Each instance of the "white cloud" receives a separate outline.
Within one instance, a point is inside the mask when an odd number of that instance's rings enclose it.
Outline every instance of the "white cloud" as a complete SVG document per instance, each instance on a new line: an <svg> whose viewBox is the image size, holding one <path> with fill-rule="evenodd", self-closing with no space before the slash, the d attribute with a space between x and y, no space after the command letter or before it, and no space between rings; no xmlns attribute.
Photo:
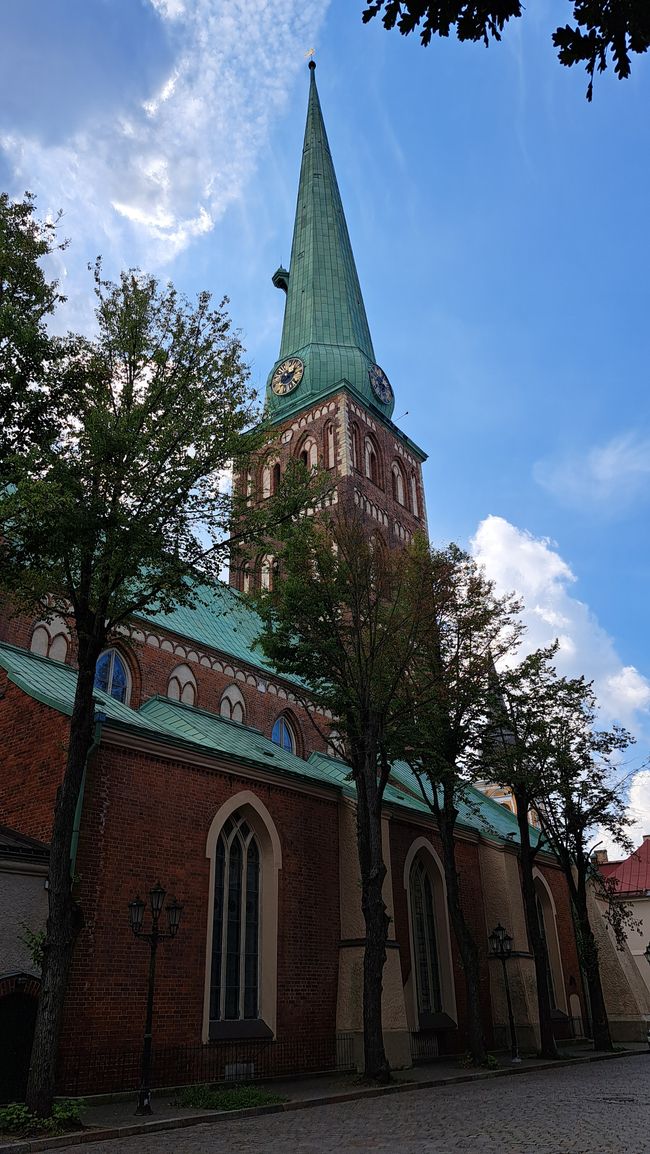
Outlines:
<svg viewBox="0 0 650 1154"><path fill-rule="evenodd" d="M533 466L536 481L565 504L581 507L591 506L608 514L620 513L638 499L647 496L650 476L650 438L631 431L614 437L604 444L590 448L586 453L539 461Z"/></svg>
<svg viewBox="0 0 650 1154"><path fill-rule="evenodd" d="M471 544L472 552L502 592L515 591L525 600L524 618L527 628L525 643L526 651L548 644L556 638L561 642L555 665L561 673L573 676L583 673L595 682L595 689L602 706L602 720L606 725L615 720L638 731L650 714L650 681L634 667L621 661L612 638L600 624L587 605L571 593L576 577L548 538L537 538L500 517L490 516L480 523Z"/></svg>
<svg viewBox="0 0 650 1154"><path fill-rule="evenodd" d="M149 0L161 19L169 24L177 50L169 75L145 102L116 112L108 107L99 119L96 113L73 136L56 144L17 134L5 134L0 140L18 188L29 187L37 193L41 212L63 208L65 233L73 238L75 254L103 252L112 264L160 266L170 261L194 239L210 230L232 202L241 196L263 148L272 120L283 109L291 82L304 62L304 45L313 42L330 0L249 0L244 4L226 0Z"/></svg>

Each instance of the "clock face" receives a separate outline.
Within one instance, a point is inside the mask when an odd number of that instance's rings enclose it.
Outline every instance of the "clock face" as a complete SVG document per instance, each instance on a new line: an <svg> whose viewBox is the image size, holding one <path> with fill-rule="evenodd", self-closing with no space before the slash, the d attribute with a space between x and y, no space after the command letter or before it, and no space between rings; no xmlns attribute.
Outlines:
<svg viewBox="0 0 650 1154"><path fill-rule="evenodd" d="M389 405L393 398L393 391L386 375L380 367L375 364L369 370L369 377L372 389L379 400L384 404Z"/></svg>
<svg viewBox="0 0 650 1154"><path fill-rule="evenodd" d="M282 396L291 392L299 385L304 373L304 365L300 358L295 357L287 359L280 364L275 371L272 378L271 385L273 392L277 395Z"/></svg>

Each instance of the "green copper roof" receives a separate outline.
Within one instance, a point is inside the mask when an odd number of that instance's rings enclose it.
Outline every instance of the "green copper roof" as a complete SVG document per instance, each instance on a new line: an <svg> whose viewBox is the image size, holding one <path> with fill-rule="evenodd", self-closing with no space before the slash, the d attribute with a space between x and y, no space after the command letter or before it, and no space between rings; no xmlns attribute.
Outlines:
<svg viewBox="0 0 650 1154"><path fill-rule="evenodd" d="M289 270L279 269L273 277L274 284L286 291L287 297L279 358L269 376L267 398L271 418L277 420L331 392L339 384L346 383L367 403L386 416L391 416L394 402L383 404L371 390L368 372L376 360L315 81L315 65L311 61L309 98L290 264ZM269 387L275 368L288 357L299 357L305 366L301 383L291 392L278 398Z"/></svg>
<svg viewBox="0 0 650 1154"><path fill-rule="evenodd" d="M97 704L109 722L156 737L174 746L197 749L251 765L282 776L288 775L329 786L354 799L355 791L348 765L336 758L314 751L306 761L281 748L255 729L226 720L215 714L162 697L151 698L137 711L98 690L94 691ZM76 683L76 670L66 665L0 642L0 666L23 692L64 715L71 716ZM516 818L508 809L475 790L468 789L467 800L459 803L459 825L476 830L486 837L519 842ZM419 787L411 769L405 762L395 762L385 794L385 803L429 816L431 810L421 797ZM535 842L538 833L531 831Z"/></svg>

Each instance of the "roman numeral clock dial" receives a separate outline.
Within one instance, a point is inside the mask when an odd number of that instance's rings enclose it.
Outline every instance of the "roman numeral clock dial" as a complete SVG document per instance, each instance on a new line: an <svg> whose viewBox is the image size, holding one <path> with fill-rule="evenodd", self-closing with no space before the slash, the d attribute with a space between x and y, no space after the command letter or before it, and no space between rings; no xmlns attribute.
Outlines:
<svg viewBox="0 0 650 1154"><path fill-rule="evenodd" d="M298 357L285 360L278 366L273 375L271 382L271 387L274 393L279 396L285 395L293 391L300 383L302 379L304 371L304 364Z"/></svg>

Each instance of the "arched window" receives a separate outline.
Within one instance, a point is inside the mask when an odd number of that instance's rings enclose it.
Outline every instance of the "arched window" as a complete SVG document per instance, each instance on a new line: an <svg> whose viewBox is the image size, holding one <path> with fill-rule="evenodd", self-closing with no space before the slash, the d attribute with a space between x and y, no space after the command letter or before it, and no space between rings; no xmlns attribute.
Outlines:
<svg viewBox="0 0 650 1154"><path fill-rule="evenodd" d="M167 695L170 699L183 702L190 705L195 705L197 695L195 678L189 666L185 665L179 665L171 673L167 691Z"/></svg>
<svg viewBox="0 0 650 1154"><path fill-rule="evenodd" d="M34 628L31 639L30 648L31 652L48 657L53 660L65 662L68 654L69 634L67 625L63 618L56 616L46 623L38 622Z"/></svg>
<svg viewBox="0 0 650 1154"><path fill-rule="evenodd" d="M336 454L335 431L331 421L326 425L324 443L325 441L325 456L326 468L333 469L336 463Z"/></svg>
<svg viewBox="0 0 650 1154"><path fill-rule="evenodd" d="M534 873L534 880L538 921L540 931L546 946L547 965L546 978L552 1007L566 1013L568 1010L554 904L551 892L543 875L536 869Z"/></svg>
<svg viewBox="0 0 650 1154"><path fill-rule="evenodd" d="M130 678L127 663L116 649L110 649L103 652L97 661L94 684L96 688L102 690L120 702L127 703L130 695Z"/></svg>
<svg viewBox="0 0 650 1154"><path fill-rule="evenodd" d="M404 478L401 466L395 461L392 465L391 469L392 491L393 499L401 505L405 505L405 493Z"/></svg>
<svg viewBox="0 0 650 1154"><path fill-rule="evenodd" d="M281 467L279 462L275 462L272 468L272 491L274 494L278 492L281 482Z"/></svg>
<svg viewBox="0 0 650 1154"><path fill-rule="evenodd" d="M316 442L313 437L308 437L303 443L299 454L299 458L307 469L313 469L317 467L318 461L318 452Z"/></svg>
<svg viewBox="0 0 650 1154"><path fill-rule="evenodd" d="M239 688L235 684L227 687L222 696L220 704L220 712L221 716L233 721L243 724L245 720L245 704L243 696Z"/></svg>
<svg viewBox="0 0 650 1154"><path fill-rule="evenodd" d="M203 1029L203 1042L221 1038L273 1038L276 1029L277 1004L278 874L283 865L280 841L272 818L263 803L251 791L243 791L231 797L215 815L207 837L206 852L210 865Z"/></svg>
<svg viewBox="0 0 650 1154"><path fill-rule="evenodd" d="M376 447L370 437L366 437L364 444L364 466L365 476L372 481L375 485L380 486L380 471L378 453Z"/></svg>
<svg viewBox="0 0 650 1154"><path fill-rule="evenodd" d="M411 870L410 889L414 960L418 1010L421 1015L441 1013L442 1009L440 971L434 909L433 892L429 875L421 858L417 858Z"/></svg>
<svg viewBox="0 0 650 1154"><path fill-rule="evenodd" d="M357 424L352 424L351 429L351 451L352 465L354 469L360 470L361 466L360 443L359 430Z"/></svg>
<svg viewBox="0 0 650 1154"><path fill-rule="evenodd" d="M275 720L272 732L272 741L289 752L296 753L297 746L295 733L291 724L285 715L282 715Z"/></svg>
<svg viewBox="0 0 650 1154"><path fill-rule="evenodd" d="M253 478L253 474L251 470L247 470L245 483L247 503L251 504L253 496L254 483Z"/></svg>
<svg viewBox="0 0 650 1154"><path fill-rule="evenodd" d="M267 555L262 558L260 573L260 581L261 589L267 591L271 589L272 585L272 576L274 569L273 557Z"/></svg>
<svg viewBox="0 0 650 1154"><path fill-rule="evenodd" d="M250 563L246 562L242 568L242 591L249 594L251 586L251 580Z"/></svg>
<svg viewBox="0 0 650 1154"><path fill-rule="evenodd" d="M418 491L417 480L415 472L412 472L410 480L411 500L411 510L415 517L419 517L419 510Z"/></svg>
<svg viewBox="0 0 650 1154"><path fill-rule="evenodd" d="M327 752L329 756L343 760L345 756L345 750L343 740L340 734L337 730L333 729L329 733L327 745Z"/></svg>
<svg viewBox="0 0 650 1154"><path fill-rule="evenodd" d="M428 838L420 837L413 842L406 856L403 874L404 887L407 893L411 963L411 973L407 985L407 1012L412 1029L425 1029L449 1025L457 1020L455 989L445 882L442 864Z"/></svg>
<svg viewBox="0 0 650 1154"><path fill-rule="evenodd" d="M212 955L210 994L210 1022L259 1019L260 852L253 830L240 813L236 810L225 822L217 843L213 914Z"/></svg>
<svg viewBox="0 0 650 1154"><path fill-rule="evenodd" d="M263 498L267 498L271 496L272 486L271 467L268 465L264 465L262 472L262 494Z"/></svg>

